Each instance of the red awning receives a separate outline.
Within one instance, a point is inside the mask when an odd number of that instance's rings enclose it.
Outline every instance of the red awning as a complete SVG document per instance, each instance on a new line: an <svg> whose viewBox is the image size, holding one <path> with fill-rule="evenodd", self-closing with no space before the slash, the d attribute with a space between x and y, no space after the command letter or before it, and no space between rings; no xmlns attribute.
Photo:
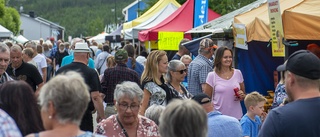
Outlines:
<svg viewBox="0 0 320 137"><path fill-rule="evenodd" d="M139 32L139 40L142 41L153 41L158 40L158 33L159 31L178 32L185 32L193 28L193 18L194 4L194 0L187 0L182 6L163 21L157 25L147 30L146 30ZM221 16L210 9L208 9L208 21L210 21L218 17L220 17ZM190 38L191 38L190 34L185 34L185 37Z"/></svg>

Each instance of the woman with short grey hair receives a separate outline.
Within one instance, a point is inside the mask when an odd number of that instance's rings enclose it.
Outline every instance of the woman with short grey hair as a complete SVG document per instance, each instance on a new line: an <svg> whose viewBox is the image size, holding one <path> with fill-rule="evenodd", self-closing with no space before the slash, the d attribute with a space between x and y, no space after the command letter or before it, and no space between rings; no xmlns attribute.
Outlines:
<svg viewBox="0 0 320 137"><path fill-rule="evenodd" d="M159 122L160 122L159 129L160 133L162 137L207 137L208 126L207 123L207 114L203 108L196 102L192 100L181 100L175 99L169 103L165 109L161 114Z"/></svg>
<svg viewBox="0 0 320 137"><path fill-rule="evenodd" d="M139 87L137 83L133 82L126 81L122 83L117 85L114 92L114 103L118 114L112 115L108 118L103 120L98 124L97 128L96 133L102 134L106 136L120 136L127 137L131 136L146 137L159 137L158 126L151 120L145 117L138 114L140 106L143 96L143 90Z"/></svg>
<svg viewBox="0 0 320 137"><path fill-rule="evenodd" d="M52 79L41 88L39 98L40 103L41 107L41 116L43 123L44 127L46 131L29 135L30 137L37 136L53 136L68 137L73 136L77 137L79 136L83 137L96 136L101 137L101 135L94 135L90 132L80 130L80 124L83 116L88 106L90 100L90 96L88 91L88 87L79 73L71 71L64 74L58 75Z"/></svg>
<svg viewBox="0 0 320 137"><path fill-rule="evenodd" d="M148 108L145 113L145 116L150 119L154 121L158 126L159 124L159 118L162 113L162 112L165 108L165 107L161 105L154 104L149 107Z"/></svg>
<svg viewBox="0 0 320 137"><path fill-rule="evenodd" d="M187 74L187 69L183 62L182 62L179 60L171 60L168 65L168 70L165 77L167 81L166 83L167 85L171 90L172 94L172 98L188 99L192 98L192 96L187 90L181 82L183 82Z"/></svg>

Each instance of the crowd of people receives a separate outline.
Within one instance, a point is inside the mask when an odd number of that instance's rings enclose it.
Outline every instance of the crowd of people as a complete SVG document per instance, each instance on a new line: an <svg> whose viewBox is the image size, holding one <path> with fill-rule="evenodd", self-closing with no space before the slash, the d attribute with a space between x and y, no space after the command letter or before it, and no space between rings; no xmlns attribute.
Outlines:
<svg viewBox="0 0 320 137"><path fill-rule="evenodd" d="M78 38L74 38L70 43L50 38L48 41L28 42L23 45L17 44L0 43L0 121L2 125L0 129L0 136L20 136L37 137L41 136L82 137L93 136L146 137L253 137L320 136L320 115L320 59L313 53L307 50L300 50L293 53L284 64L277 68L282 78L276 88L275 97L272 108L267 115L264 109L266 98L258 92L254 91L246 92L244 84L245 80L240 70L233 67L233 50L225 46L218 47L213 40L206 38L202 39L199 44L199 56L193 57L183 44L190 40L186 39L181 40L178 51L171 59L164 50L154 50L149 53L141 45L137 46L127 42L123 42L120 48L112 49L108 42L102 44ZM243 101L247 112L243 114L240 101ZM91 115L96 113L96 119ZM94 120L98 123L95 127Z"/></svg>

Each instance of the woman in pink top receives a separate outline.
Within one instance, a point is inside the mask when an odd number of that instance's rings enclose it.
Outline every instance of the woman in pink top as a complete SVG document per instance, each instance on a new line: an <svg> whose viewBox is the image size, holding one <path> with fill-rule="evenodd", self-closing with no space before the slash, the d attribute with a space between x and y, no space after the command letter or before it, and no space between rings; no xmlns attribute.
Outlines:
<svg viewBox="0 0 320 137"><path fill-rule="evenodd" d="M215 56L214 64L215 66L214 71L209 73L206 80L205 93L209 96L213 98L213 103L215 110L220 111L222 114L234 117L241 120L242 114L242 110L240 102L242 100L245 98L245 90L243 77L241 71L237 69L232 68L232 63L233 57L232 50L227 47L223 46L217 49Z"/></svg>

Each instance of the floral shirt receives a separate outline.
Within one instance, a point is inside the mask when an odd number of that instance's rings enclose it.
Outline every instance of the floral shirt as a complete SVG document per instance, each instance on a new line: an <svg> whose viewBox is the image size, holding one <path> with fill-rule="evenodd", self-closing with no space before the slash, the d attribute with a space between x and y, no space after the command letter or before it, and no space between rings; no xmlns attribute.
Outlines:
<svg viewBox="0 0 320 137"><path fill-rule="evenodd" d="M126 137L124 133L123 134L122 129L118 122L117 123L116 115L113 115L108 118L101 121L98 125L96 131L96 133L108 136L109 137ZM160 137L159 131L158 130L158 126L151 120L143 116L139 115L138 114L139 123L137 131L137 136L140 137Z"/></svg>
<svg viewBox="0 0 320 137"><path fill-rule="evenodd" d="M285 89L285 85L283 84L281 84L279 83L276 88L275 90L274 97L272 105L272 108L278 107L283 101L287 96Z"/></svg>

